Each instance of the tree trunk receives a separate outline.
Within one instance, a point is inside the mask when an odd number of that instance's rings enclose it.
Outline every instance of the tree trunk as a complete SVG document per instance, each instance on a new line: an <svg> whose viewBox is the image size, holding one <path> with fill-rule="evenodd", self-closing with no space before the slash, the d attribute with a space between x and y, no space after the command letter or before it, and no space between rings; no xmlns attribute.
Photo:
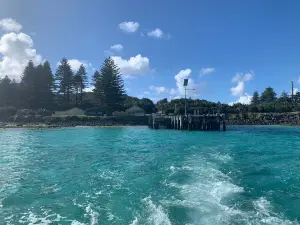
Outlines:
<svg viewBox="0 0 300 225"><path fill-rule="evenodd" d="M81 86L80 91L80 103L82 106L83 102L83 90Z"/></svg>
<svg viewBox="0 0 300 225"><path fill-rule="evenodd" d="M76 99L76 105L78 105L78 88L76 86L76 95L75 93Z"/></svg>

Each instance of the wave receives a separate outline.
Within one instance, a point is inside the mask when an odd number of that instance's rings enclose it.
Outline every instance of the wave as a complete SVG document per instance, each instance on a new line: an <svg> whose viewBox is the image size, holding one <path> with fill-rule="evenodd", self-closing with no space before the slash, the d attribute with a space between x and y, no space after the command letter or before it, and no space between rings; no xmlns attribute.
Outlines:
<svg viewBox="0 0 300 225"><path fill-rule="evenodd" d="M160 202L165 206L170 207L174 206L177 207L179 206L190 210L190 224L200 225L203 224L212 224L216 225L221 224L241 224L288 225L298 225L299 223L295 221L286 220L280 215L275 213L271 204L266 198L262 197L252 201L252 209L247 211L238 206L238 202L234 205L228 203L234 201L234 198L237 197L244 192L244 188L236 185L230 177L219 170L217 163L211 163L216 159L222 162L218 163L225 163L234 160L228 155L223 155L219 153L217 154L209 155L209 161L206 157L191 158L181 167L170 166L170 179L169 179L163 183L170 188L177 189L181 195ZM178 183L171 178L181 175L185 175L188 172L190 176L190 181L183 183Z"/></svg>

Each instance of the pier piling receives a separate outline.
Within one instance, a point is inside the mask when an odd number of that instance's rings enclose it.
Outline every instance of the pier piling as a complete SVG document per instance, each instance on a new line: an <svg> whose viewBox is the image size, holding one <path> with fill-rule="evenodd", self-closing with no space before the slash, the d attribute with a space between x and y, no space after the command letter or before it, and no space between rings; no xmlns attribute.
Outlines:
<svg viewBox="0 0 300 225"><path fill-rule="evenodd" d="M168 116L152 114L149 118L149 122L148 127L154 129L164 128L168 129L181 130L195 131L193 130L212 131L219 131L221 130L226 131L226 127L225 116L223 115L217 114L195 115L195 112L194 115L185 115L187 116L180 115Z"/></svg>

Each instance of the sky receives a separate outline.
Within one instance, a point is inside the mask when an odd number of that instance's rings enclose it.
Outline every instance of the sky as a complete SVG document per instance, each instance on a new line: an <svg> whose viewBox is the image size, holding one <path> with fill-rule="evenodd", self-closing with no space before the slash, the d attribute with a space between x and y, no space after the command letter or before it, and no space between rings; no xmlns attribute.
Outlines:
<svg viewBox="0 0 300 225"><path fill-rule="evenodd" d="M66 57L75 72L84 63L90 77L102 65L105 58L111 56L122 71L127 95L149 98L155 101L165 98L171 99L184 97L183 79L189 78L187 97L196 98L225 103L249 103L254 91L261 92L270 85L280 95L282 91L290 92L292 80L295 84L295 88L300 88L300 2L296 0L282 1L262 0L230 0L226 1L214 0L197 1L193 0L180 1L168 0L126 0L78 0L68 1L54 0L50 1L30 0L0 0L0 79L6 75L19 81L23 70L30 59L37 65L47 59L51 64L54 73L61 58Z"/></svg>

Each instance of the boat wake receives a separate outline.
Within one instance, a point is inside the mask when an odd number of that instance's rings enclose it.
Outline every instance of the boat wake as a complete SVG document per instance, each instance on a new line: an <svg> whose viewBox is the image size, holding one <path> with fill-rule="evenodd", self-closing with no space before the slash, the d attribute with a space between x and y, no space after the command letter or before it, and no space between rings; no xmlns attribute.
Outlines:
<svg viewBox="0 0 300 225"><path fill-rule="evenodd" d="M163 183L169 188L178 190L181 195L165 200L161 201L164 207L168 208L177 207L183 207L188 210L190 217L189 224L199 225L203 224L207 225L208 224L240 224L287 225L295 225L299 222L286 220L280 215L273 212L272 205L266 198L262 197L251 202L250 205L252 205L248 211L241 209L238 199L244 191L244 188L234 184L231 178L218 169L218 164L210 162L204 158L194 155L181 167L170 166L170 179L169 179ZM228 155L223 156L218 153L212 157L224 163L231 161L233 159ZM188 174L190 178L188 182L176 182L176 178L180 176L181 173L185 175Z"/></svg>

